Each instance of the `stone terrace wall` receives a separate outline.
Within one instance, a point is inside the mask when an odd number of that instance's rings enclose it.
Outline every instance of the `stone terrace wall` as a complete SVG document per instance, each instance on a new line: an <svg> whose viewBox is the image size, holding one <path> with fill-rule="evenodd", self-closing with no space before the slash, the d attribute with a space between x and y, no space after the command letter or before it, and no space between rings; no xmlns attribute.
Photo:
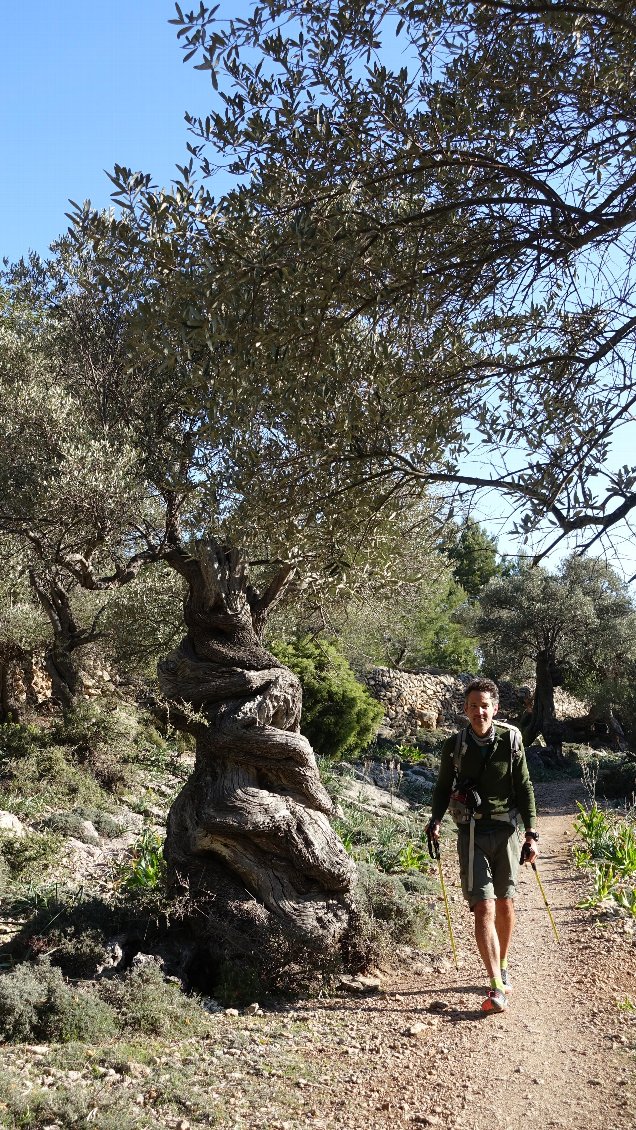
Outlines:
<svg viewBox="0 0 636 1130"><path fill-rule="evenodd" d="M409 672L378 667L372 669L366 674L365 681L369 691L384 706L385 716L382 732L386 737L413 738L422 730L432 730L453 727L461 716L465 685L470 681L470 675L453 676L425 670Z"/></svg>
<svg viewBox="0 0 636 1130"><path fill-rule="evenodd" d="M365 682L370 692L385 708L385 716L381 736L402 739L413 739L423 731L439 729L452 729L464 722L463 707L465 688L474 675L468 674L453 675L445 674L434 668L410 672L377 667L366 673ZM499 684L500 696L500 718L514 722L519 716L531 691L528 686L516 687L502 680ZM557 689L555 696L557 717L584 717L589 707Z"/></svg>
<svg viewBox="0 0 636 1130"><path fill-rule="evenodd" d="M46 668L43 653L21 658L6 663L7 694L9 702L21 712L30 707L40 707L50 702L52 694L52 683ZM116 674L109 671L104 660L96 653L85 650L82 659L82 667L78 692L79 696L86 699L94 699L114 691L118 680Z"/></svg>

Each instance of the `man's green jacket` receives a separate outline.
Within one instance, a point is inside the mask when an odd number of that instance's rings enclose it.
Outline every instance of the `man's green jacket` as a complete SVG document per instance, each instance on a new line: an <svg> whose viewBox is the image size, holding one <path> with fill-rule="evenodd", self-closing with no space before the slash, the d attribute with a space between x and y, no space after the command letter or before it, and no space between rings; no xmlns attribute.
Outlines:
<svg viewBox="0 0 636 1130"><path fill-rule="evenodd" d="M467 728L467 744L461 762L460 780L469 780L476 789L482 802L476 814L481 817L479 826L485 831L497 822L488 820L493 814L502 813L514 808L518 811L525 829L536 829L536 808L534 794L522 743L511 759L511 732L509 727L495 724L495 739L489 746L479 746L471 737L471 729ZM445 741L442 747L439 773L432 797L432 819L440 822L447 809L455 778L454 755L458 738L454 735Z"/></svg>

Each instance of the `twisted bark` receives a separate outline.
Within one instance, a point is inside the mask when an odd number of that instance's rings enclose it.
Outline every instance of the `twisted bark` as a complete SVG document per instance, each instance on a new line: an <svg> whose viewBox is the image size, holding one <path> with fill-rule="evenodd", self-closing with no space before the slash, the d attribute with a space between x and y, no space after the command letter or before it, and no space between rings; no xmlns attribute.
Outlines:
<svg viewBox="0 0 636 1130"><path fill-rule="evenodd" d="M530 745L538 735L542 733L548 745L554 745L559 749L561 741L561 727L556 717L555 701L554 697L556 662L554 656L546 650L541 650L536 657L536 684L532 712L523 729L523 736L524 744Z"/></svg>
<svg viewBox="0 0 636 1130"><path fill-rule="evenodd" d="M237 553L212 545L196 560L176 550L169 562L187 578L189 589L184 615L188 631L184 641L158 666L161 691L177 708L172 720L196 736L196 769L173 804L169 816L165 852L172 883L188 888L195 901L202 896L212 898L217 927L221 906L234 944L240 945L247 918L263 925L271 915L289 933L331 945L340 937L348 924L348 899L354 876L354 866L328 821L333 803L320 781L312 748L300 733L301 691L298 679L262 646L260 636L269 609L283 592L290 570L282 570L261 596L251 586Z"/></svg>

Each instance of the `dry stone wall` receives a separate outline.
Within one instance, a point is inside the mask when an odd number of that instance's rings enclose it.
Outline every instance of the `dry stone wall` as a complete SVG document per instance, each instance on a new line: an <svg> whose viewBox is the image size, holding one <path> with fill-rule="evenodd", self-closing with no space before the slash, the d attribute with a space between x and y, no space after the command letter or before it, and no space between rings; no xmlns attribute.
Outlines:
<svg viewBox="0 0 636 1130"><path fill-rule="evenodd" d="M385 715L381 736L403 740L414 739L424 731L451 729L464 722L463 705L466 685L476 676L466 673L455 675L445 674L434 668L415 671L406 671L377 667L366 673L365 682L369 691L384 707ZM500 718L513 721L519 717L532 692L529 686L515 687L510 682L500 681ZM557 689L554 696L558 718L576 718L586 716L588 705Z"/></svg>
<svg viewBox="0 0 636 1130"><path fill-rule="evenodd" d="M381 704L386 712L381 732L383 736L407 739L416 737L420 732L453 727L462 716L464 691L471 675L449 675L427 670L410 672L378 667L370 670L366 675L365 680L368 690Z"/></svg>
<svg viewBox="0 0 636 1130"><path fill-rule="evenodd" d="M46 669L44 654L36 654L9 661L5 665L6 693L8 702L13 705L21 712L30 707L40 707L50 702L52 695L52 681ZM85 652L80 677L79 696L86 699L94 699L113 692L116 688L117 676L109 671L104 661L97 653L93 654Z"/></svg>

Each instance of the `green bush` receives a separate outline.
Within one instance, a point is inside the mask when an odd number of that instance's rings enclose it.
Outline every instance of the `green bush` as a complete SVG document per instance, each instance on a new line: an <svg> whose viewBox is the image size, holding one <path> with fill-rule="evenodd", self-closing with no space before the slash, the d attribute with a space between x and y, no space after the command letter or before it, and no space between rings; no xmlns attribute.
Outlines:
<svg viewBox="0 0 636 1130"><path fill-rule="evenodd" d="M116 1011L122 1027L149 1035L187 1033L191 1035L203 1034L209 1030L209 1017L196 998L186 996L179 985L172 981L166 981L160 969L153 961L137 969L132 969L122 977L104 980L100 985L100 997Z"/></svg>
<svg viewBox="0 0 636 1130"><path fill-rule="evenodd" d="M70 811L63 810L51 814L44 820L44 827L65 836L71 836L80 839L84 838L83 823L87 821L91 823L99 835L109 839L114 839L121 835L124 829L124 825L111 815L99 809L84 806L80 806Z"/></svg>
<svg viewBox="0 0 636 1130"><path fill-rule="evenodd" d="M83 991L68 985L59 969L44 962L37 964L24 963L0 977L0 1037L7 1042L44 1041L48 1042L93 1041L113 1035L117 1029L117 1018L113 1008L90 991Z"/></svg>
<svg viewBox="0 0 636 1130"><path fill-rule="evenodd" d="M37 747L33 746L29 753L6 761L3 767L4 797L0 797L0 807L5 807L19 815L21 811L32 818L38 811L46 811L54 808L75 807L79 804L93 806L110 802L93 775L85 772L77 765L73 764L68 751L58 745Z"/></svg>
<svg viewBox="0 0 636 1130"><path fill-rule="evenodd" d="M385 959L389 959L396 944L422 947L430 943L434 902L426 877L407 875L403 877L378 871L373 865L360 862L358 866L358 882L355 895L358 917L353 944L361 962L366 965Z"/></svg>
<svg viewBox="0 0 636 1130"><path fill-rule="evenodd" d="M6 759L26 757L32 753L34 746L38 744L40 733L36 726L8 722L0 725L0 767Z"/></svg>
<svg viewBox="0 0 636 1130"><path fill-rule="evenodd" d="M0 833L0 856L12 879L18 879L35 873L39 876L59 861L60 850L62 842L59 836L51 832L30 832L22 836Z"/></svg>
<svg viewBox="0 0 636 1130"><path fill-rule="evenodd" d="M134 741L139 728L137 719L118 705L80 701L54 729L53 735L62 745L72 747L71 756L74 762L89 771L103 789L110 793L118 792L129 783L130 775L128 764L134 757Z"/></svg>
<svg viewBox="0 0 636 1130"><path fill-rule="evenodd" d="M334 645L326 641L306 637L293 642L274 641L269 649L298 676L303 693L302 731L310 741L317 754L331 758L356 757L368 746L375 736L383 716L382 708L356 678L349 664Z"/></svg>
<svg viewBox="0 0 636 1130"><path fill-rule="evenodd" d="M94 1089L61 1084L53 1088L36 1086L28 1090L22 1090L16 1085L15 1076L0 1079L0 1108L3 1113L2 1130L44 1130L47 1126L68 1129L88 1126L92 1130L141 1130L153 1125L136 1107L131 1110L130 1095L125 1090L122 1096L117 1088L109 1093L101 1087L96 1105Z"/></svg>
<svg viewBox="0 0 636 1130"><path fill-rule="evenodd" d="M23 962L10 972L0 975L0 1039L11 1043L39 1041L64 1043L74 1041L94 1043L120 1033L123 1029L148 1035L177 1034L201 1035L209 1032L210 1020L197 999L185 995L178 984L165 980L158 966L153 963L131 971L123 976L104 979L94 988L81 989L67 982L60 969L43 960L36 963Z"/></svg>
<svg viewBox="0 0 636 1130"><path fill-rule="evenodd" d="M94 702L81 700L54 726L53 737L60 744L77 746L94 747L101 745L107 746L117 752L127 754L138 727L137 720L118 705L113 705L106 702Z"/></svg>
<svg viewBox="0 0 636 1130"><path fill-rule="evenodd" d="M29 948L34 952L39 946L50 947L52 963L59 967L65 976L70 978L89 979L95 976L98 968L104 965L107 955L107 936L103 930L87 926L81 931L54 931L49 937L34 935L31 939Z"/></svg>

